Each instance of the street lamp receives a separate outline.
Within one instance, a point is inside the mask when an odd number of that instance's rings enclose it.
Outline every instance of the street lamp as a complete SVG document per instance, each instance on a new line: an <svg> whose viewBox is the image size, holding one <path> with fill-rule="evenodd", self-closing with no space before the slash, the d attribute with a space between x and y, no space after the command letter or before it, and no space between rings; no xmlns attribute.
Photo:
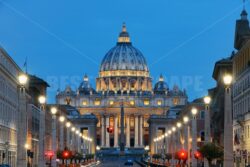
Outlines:
<svg viewBox="0 0 250 167"><path fill-rule="evenodd" d="M207 143L211 142L211 134L210 123L211 125L210 121L211 117L210 119L210 109L211 97L209 96L205 96L203 100L204 100L205 108L205 121L204 119L205 127L205 143ZM204 159L204 161L205 167L208 167L209 166L208 163L207 159Z"/></svg>
<svg viewBox="0 0 250 167"><path fill-rule="evenodd" d="M57 108L56 107L52 107L51 109L51 113L52 115L56 115L57 111Z"/></svg>
<svg viewBox="0 0 250 167"><path fill-rule="evenodd" d="M186 116L183 117L183 121L186 125L187 124L189 120L190 119Z"/></svg>
<svg viewBox="0 0 250 167"><path fill-rule="evenodd" d="M193 117L192 122L192 156L193 154L194 155L197 150L197 123L196 116L198 112L199 111L195 108L192 108L191 111ZM192 157L192 167L197 167L197 161L194 156L193 155Z"/></svg>
<svg viewBox="0 0 250 167"><path fill-rule="evenodd" d="M211 137L210 122L210 110L209 106L211 102L211 98L210 96L206 96L204 97L205 109L205 141L206 143L211 142Z"/></svg>
<svg viewBox="0 0 250 167"><path fill-rule="evenodd" d="M40 113L39 130L39 135L41 138L39 141L39 166L43 166L45 165L44 156L44 147L45 147L44 143L44 139L43 139L45 135L45 109L46 97L43 95L42 95L38 97L38 100L40 104Z"/></svg>
<svg viewBox="0 0 250 167"><path fill-rule="evenodd" d="M65 117L64 116L60 116L59 119L60 122L64 122L65 121Z"/></svg>
<svg viewBox="0 0 250 167"><path fill-rule="evenodd" d="M189 118L186 116L184 116L183 119L184 124L186 124L188 125L184 127L186 127L185 133L186 131L185 138L185 149L186 149L188 153L187 166L189 167L190 165L190 140L189 142L190 134L190 127L188 123L189 122Z"/></svg>
<svg viewBox="0 0 250 167"><path fill-rule="evenodd" d="M28 80L28 76L25 74L20 74L18 77L19 84L22 86L26 85L26 84Z"/></svg>
<svg viewBox="0 0 250 167"><path fill-rule="evenodd" d="M56 120L57 108L55 107L51 107L50 111L52 115L52 150L55 154L56 152L56 144L57 146L56 140L56 136L57 132L56 127ZM53 167L56 166L56 157L54 156L52 157L51 158L51 164L49 164Z"/></svg>
<svg viewBox="0 0 250 167"><path fill-rule="evenodd" d="M38 97L38 100L41 105L44 105L46 102L46 97L42 95Z"/></svg>
<svg viewBox="0 0 250 167"><path fill-rule="evenodd" d="M70 122L67 122L66 125L67 128L70 128L71 124Z"/></svg>
<svg viewBox="0 0 250 167"><path fill-rule="evenodd" d="M233 159L233 130L232 111L232 107L231 90L231 86L233 78L232 75L228 74L226 74L225 76L224 74L223 80L225 87L225 92L224 111L224 161L223 166L226 167L233 167L234 162Z"/></svg>
<svg viewBox="0 0 250 167"><path fill-rule="evenodd" d="M17 153L17 166L27 166L27 153L24 147L25 144L27 140L27 128L28 130L27 116L26 111L27 113L27 101L26 90L26 86L28 82L28 77L26 74L22 73L21 73L16 77L19 86L18 97L18 110L20 114L19 113L18 119L19 117L18 125L17 125L19 129L18 136L17 136L19 144L17 146L17 150L19 150Z"/></svg>
<svg viewBox="0 0 250 167"><path fill-rule="evenodd" d="M62 124L60 126L59 134L60 132L59 139L60 139L59 142L60 140L59 145L59 147L62 151L64 148L64 139L63 141L64 137L64 126L63 122L65 121L65 118L62 114L59 118L59 120Z"/></svg>
<svg viewBox="0 0 250 167"><path fill-rule="evenodd" d="M177 122L176 126L179 128L181 128L182 124L179 122Z"/></svg>

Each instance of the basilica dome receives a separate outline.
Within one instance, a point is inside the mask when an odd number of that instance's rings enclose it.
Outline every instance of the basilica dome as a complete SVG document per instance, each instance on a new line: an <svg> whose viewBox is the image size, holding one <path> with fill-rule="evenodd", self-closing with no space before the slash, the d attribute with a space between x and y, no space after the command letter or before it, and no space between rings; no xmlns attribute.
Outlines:
<svg viewBox="0 0 250 167"><path fill-rule="evenodd" d="M130 38L125 25L123 25L122 31L119 36L118 40L117 45L108 51L108 52L103 59L100 68L100 72L108 71L125 70L140 71L144 71L149 72L145 57L143 55L139 50L134 47L130 41Z"/></svg>
<svg viewBox="0 0 250 167"><path fill-rule="evenodd" d="M96 91L98 92L102 91L104 93L109 93L113 92L119 94L137 92L137 91L150 92L152 91L152 81L149 72L145 57L143 55L138 49L134 47L130 41L129 33L127 32L125 24L123 24L122 30L118 37L118 41L115 47L111 48L104 57L101 63L98 77L96 80Z"/></svg>

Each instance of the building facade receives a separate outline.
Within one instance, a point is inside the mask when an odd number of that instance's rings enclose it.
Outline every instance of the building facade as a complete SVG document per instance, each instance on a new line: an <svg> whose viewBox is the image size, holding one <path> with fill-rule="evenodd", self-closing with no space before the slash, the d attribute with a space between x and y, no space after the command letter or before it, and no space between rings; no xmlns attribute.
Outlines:
<svg viewBox="0 0 250 167"><path fill-rule="evenodd" d="M247 13L244 9L241 14L241 19L236 21L235 43L235 47L237 50L237 52L233 58L233 75L234 79L233 90L233 120L234 142L234 152L235 162L236 166L244 166L250 163L250 113L249 115L250 107L250 70L249 66L250 58L250 31L249 22L247 18Z"/></svg>
<svg viewBox="0 0 250 167"><path fill-rule="evenodd" d="M124 121L126 138L126 148L143 148L149 144L149 127L148 120L151 114L162 115L166 115L170 107L178 105L185 105L187 102L187 96L185 91L180 90L177 85L172 89L170 89L162 76L160 76L159 81L153 86L152 79L145 58L141 52L132 45L130 38L125 25L123 25L122 31L119 36L116 46L109 50L107 54L104 57L101 63L98 77L96 79L96 88L91 87L88 77L85 75L82 82L77 90L72 90L69 86L63 91L59 91L56 97L56 102L59 104L67 104L76 107L79 111L81 115L88 113L94 114L98 120L96 130L96 138L97 145L106 148L118 147L120 143L121 123L120 108L121 102L124 106L125 112L125 117ZM114 133L108 133L106 129L110 127L114 129Z"/></svg>
<svg viewBox="0 0 250 167"><path fill-rule="evenodd" d="M21 70L6 52L1 47L0 52L0 164L4 163L5 164L9 164L14 167L16 166L17 150L17 144L18 123L17 125L19 112L18 105L18 88L19 84L17 79L19 74Z"/></svg>

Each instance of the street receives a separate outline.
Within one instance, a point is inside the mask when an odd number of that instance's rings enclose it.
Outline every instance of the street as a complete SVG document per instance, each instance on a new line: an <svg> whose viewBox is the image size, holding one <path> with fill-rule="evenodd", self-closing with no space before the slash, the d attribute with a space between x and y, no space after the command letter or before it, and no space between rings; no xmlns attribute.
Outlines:
<svg viewBox="0 0 250 167"><path fill-rule="evenodd" d="M106 158L102 161L101 162L100 166L99 164L98 167L121 167L125 166L124 163L130 158L121 158L113 157L111 158ZM134 162L133 167L139 167L139 166L138 164Z"/></svg>

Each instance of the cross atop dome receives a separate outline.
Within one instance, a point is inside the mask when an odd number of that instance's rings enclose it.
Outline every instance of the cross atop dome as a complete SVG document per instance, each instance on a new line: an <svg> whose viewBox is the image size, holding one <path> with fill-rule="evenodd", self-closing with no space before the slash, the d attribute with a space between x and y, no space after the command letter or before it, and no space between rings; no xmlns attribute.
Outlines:
<svg viewBox="0 0 250 167"><path fill-rule="evenodd" d="M122 30L123 31L119 34L118 43L130 43L130 39L129 35L127 31L126 25L127 24L123 23Z"/></svg>

